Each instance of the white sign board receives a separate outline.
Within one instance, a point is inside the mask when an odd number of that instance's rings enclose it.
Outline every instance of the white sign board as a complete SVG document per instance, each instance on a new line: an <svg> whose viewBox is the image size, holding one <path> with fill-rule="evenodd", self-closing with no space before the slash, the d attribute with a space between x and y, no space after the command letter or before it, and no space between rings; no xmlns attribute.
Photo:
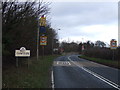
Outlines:
<svg viewBox="0 0 120 90"><path fill-rule="evenodd" d="M15 50L15 56L18 57L29 57L30 55L30 50L27 50L23 47L21 47L20 50Z"/></svg>

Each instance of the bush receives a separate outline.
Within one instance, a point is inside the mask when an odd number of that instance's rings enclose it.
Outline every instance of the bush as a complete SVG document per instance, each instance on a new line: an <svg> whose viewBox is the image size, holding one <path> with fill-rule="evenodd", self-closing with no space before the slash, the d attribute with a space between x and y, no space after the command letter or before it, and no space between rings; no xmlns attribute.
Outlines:
<svg viewBox="0 0 120 90"><path fill-rule="evenodd" d="M104 59L112 60L113 56L113 50L112 50L109 48L107 48L103 47L105 48L95 47L93 48L92 48L84 50L84 55L89 56L87 57L92 57ZM116 48L118 49L114 50L114 58L115 60L119 60L120 56L118 55L120 52L120 48Z"/></svg>

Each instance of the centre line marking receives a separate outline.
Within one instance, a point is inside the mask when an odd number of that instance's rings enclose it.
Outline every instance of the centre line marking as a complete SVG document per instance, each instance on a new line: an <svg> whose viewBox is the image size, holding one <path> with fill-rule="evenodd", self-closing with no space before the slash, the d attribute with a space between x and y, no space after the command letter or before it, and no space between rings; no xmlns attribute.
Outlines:
<svg viewBox="0 0 120 90"><path fill-rule="evenodd" d="M90 74L101 80L115 88L119 90L120 90L119 86L120 88L120 86L113 82L109 80L98 74L88 69L87 69L84 67L78 65L73 61L69 58L71 57L69 55L68 59L77 66Z"/></svg>

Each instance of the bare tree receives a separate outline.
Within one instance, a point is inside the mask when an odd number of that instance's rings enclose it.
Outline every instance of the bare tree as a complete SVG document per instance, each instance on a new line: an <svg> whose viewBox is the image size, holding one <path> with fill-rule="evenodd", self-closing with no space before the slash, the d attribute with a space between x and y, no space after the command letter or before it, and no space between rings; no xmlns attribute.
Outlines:
<svg viewBox="0 0 120 90"><path fill-rule="evenodd" d="M41 1L42 2L34 2L36 1L30 2L29 1L23 2L19 2L16 0L13 1L15 2L11 2L7 0L4 2L2 2L2 33L3 31L2 39L3 39L2 43L3 47L2 46L3 52L3 60L5 56L7 58L8 56L13 58L14 56L14 50L18 48L18 50L21 46L25 46L26 48L31 50L31 55L36 55L36 46L37 42L36 38L38 25L38 17L49 14L50 9L49 7L50 3ZM55 33L52 31L50 32L46 32L48 33ZM46 34L49 35L51 35L50 34ZM50 28L49 26L48 28ZM53 35L55 34L52 34Z"/></svg>

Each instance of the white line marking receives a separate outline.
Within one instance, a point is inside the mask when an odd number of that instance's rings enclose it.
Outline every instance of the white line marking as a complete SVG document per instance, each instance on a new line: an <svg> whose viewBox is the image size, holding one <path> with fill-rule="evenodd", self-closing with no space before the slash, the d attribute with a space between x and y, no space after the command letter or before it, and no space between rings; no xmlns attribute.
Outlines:
<svg viewBox="0 0 120 90"><path fill-rule="evenodd" d="M69 65L72 65L70 64L72 63L68 62Z"/></svg>
<svg viewBox="0 0 120 90"><path fill-rule="evenodd" d="M53 70L51 72L51 78L52 90L54 90L54 81Z"/></svg>
<svg viewBox="0 0 120 90"><path fill-rule="evenodd" d="M99 75L96 73L90 70L85 68L85 67L80 66L73 62L70 58L70 57L69 55L68 59L77 66L90 74L94 76L108 84L115 88L118 88L116 89L120 90L119 86L120 88L120 86L113 82L107 79L100 75Z"/></svg>
<svg viewBox="0 0 120 90"><path fill-rule="evenodd" d="M57 64L59 64L59 61L57 61Z"/></svg>

